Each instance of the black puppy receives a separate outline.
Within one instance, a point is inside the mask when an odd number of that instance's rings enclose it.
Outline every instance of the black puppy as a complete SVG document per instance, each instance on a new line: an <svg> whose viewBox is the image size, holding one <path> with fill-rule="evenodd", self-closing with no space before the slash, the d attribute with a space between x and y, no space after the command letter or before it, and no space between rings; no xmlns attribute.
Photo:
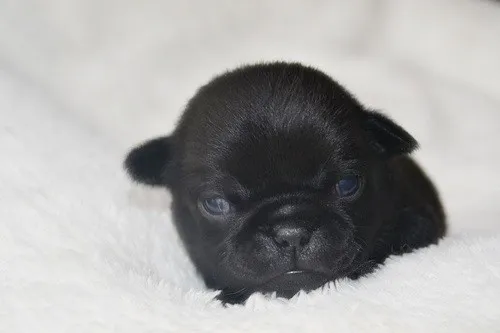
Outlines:
<svg viewBox="0 0 500 333"><path fill-rule="evenodd" d="M130 152L125 162L128 172L138 182L167 188L172 192L174 221L189 254L208 287L223 290L218 298L227 303L243 303L252 292L276 292L279 296L290 297L301 290L310 290L341 278L356 278L369 272L391 254L399 254L437 242L445 233L445 216L436 191L429 179L408 155L418 146L416 140L402 128L378 112L367 110L341 86L319 70L293 63L269 63L242 67L219 76L201 88L190 101L174 133L145 143Z"/></svg>

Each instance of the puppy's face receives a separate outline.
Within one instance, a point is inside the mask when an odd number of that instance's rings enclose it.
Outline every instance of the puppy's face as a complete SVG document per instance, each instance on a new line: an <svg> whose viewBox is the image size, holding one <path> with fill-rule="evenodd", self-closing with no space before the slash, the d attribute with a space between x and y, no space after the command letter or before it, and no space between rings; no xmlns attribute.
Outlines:
<svg viewBox="0 0 500 333"><path fill-rule="evenodd" d="M290 296L301 290L314 289L329 281L347 276L363 265L363 255L372 245L372 236L384 217L385 161L392 156L412 151L416 144L413 138L401 128L379 114L367 111L341 87L321 72L295 64L278 63L245 67L218 77L202 88L190 102L173 136L151 140L132 151L126 161L128 170L136 180L149 184L166 186L173 193L173 209L176 225L192 259L209 286L225 290L226 295L237 297L257 291L275 291L284 296Z"/></svg>

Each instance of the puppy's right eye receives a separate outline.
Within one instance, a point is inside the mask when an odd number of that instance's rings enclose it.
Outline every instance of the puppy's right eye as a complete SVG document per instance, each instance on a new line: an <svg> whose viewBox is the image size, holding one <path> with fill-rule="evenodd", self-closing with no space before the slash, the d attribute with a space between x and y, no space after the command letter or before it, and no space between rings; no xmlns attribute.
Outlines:
<svg viewBox="0 0 500 333"><path fill-rule="evenodd" d="M208 214L214 216L219 216L226 215L231 210L231 206L229 202L223 198L221 197L212 197L214 198L210 198L202 200L201 204L201 208Z"/></svg>
<svg viewBox="0 0 500 333"><path fill-rule="evenodd" d="M340 197L349 197L353 196L357 193L360 188L360 180L358 176L354 175L347 175L339 179L339 180L336 185L336 190Z"/></svg>

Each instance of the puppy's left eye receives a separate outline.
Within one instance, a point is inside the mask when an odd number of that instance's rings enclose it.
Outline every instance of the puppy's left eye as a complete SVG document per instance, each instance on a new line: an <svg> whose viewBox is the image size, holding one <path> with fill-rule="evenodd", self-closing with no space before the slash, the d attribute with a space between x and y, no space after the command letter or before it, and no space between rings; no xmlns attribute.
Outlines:
<svg viewBox="0 0 500 333"><path fill-rule="evenodd" d="M204 211L210 215L215 216L221 216L226 214L230 212L231 207L230 203L228 201L221 197L213 197L204 200L201 202L201 206Z"/></svg>
<svg viewBox="0 0 500 333"><path fill-rule="evenodd" d="M358 191L360 187L360 180L358 176L354 175L346 175L341 178L337 183L335 187L337 192L340 197L349 197L355 195Z"/></svg>

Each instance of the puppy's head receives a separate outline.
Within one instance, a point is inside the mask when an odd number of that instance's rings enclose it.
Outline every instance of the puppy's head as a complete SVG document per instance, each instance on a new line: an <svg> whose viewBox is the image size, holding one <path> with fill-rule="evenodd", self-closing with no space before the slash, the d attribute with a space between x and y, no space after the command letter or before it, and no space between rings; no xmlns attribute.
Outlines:
<svg viewBox="0 0 500 333"><path fill-rule="evenodd" d="M173 209L176 226L192 259L209 286L225 290L229 294L259 291L275 291L289 297L301 289L307 290L353 273L362 263L363 254L372 246L374 232L384 218L385 204L384 191L388 192L384 169L387 160L394 156L409 153L416 147L416 142L406 131L379 113L367 110L339 85L323 73L297 64L274 63L242 67L217 77L199 90L189 103L175 131L171 136L154 139L132 150L126 160L126 168L137 181L170 189L173 196Z"/></svg>

